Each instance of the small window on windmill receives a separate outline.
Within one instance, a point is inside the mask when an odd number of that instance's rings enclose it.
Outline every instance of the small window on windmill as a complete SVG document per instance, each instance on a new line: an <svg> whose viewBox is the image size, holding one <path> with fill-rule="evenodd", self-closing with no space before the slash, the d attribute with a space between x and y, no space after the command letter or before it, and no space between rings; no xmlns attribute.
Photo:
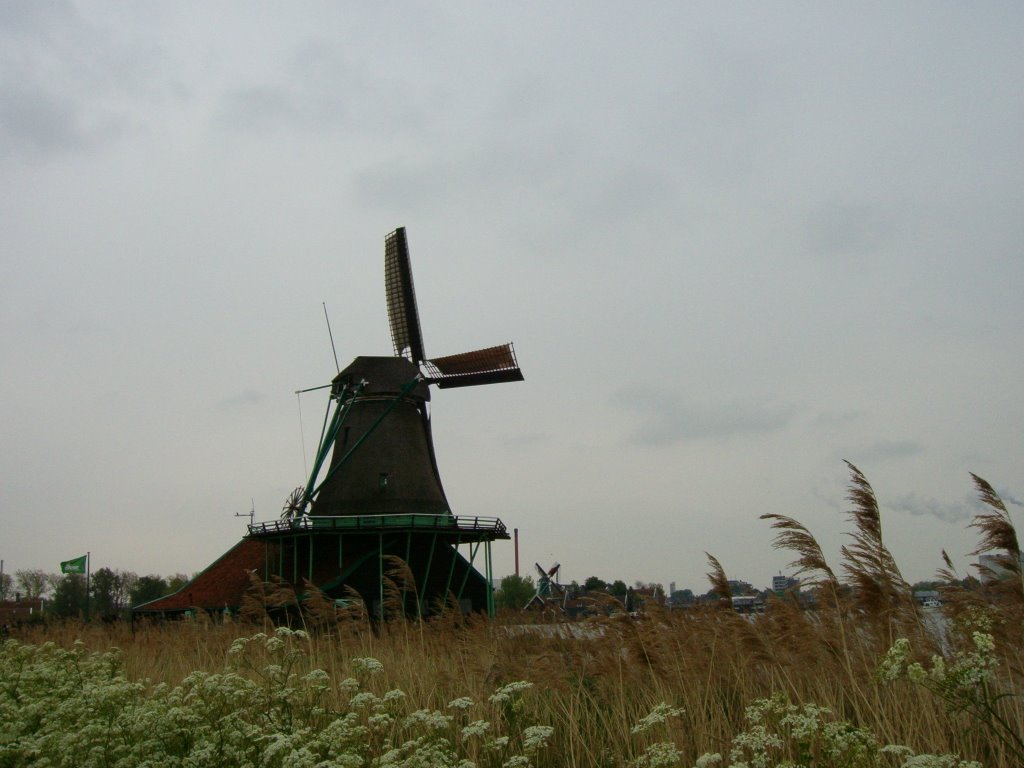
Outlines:
<svg viewBox="0 0 1024 768"><path fill-rule="evenodd" d="M382 491L388 488L389 482L389 473L381 472L379 475L378 488Z"/></svg>

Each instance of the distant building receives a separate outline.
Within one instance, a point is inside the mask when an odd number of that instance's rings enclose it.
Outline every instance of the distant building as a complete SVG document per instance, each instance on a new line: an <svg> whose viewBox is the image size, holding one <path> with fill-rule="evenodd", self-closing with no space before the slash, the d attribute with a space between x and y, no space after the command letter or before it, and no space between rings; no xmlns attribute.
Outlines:
<svg viewBox="0 0 1024 768"><path fill-rule="evenodd" d="M40 598L29 599L20 598L12 601L0 601L0 627L16 624L37 619L42 616L46 601Z"/></svg>
<svg viewBox="0 0 1024 768"><path fill-rule="evenodd" d="M763 613L765 608L764 598L762 595L754 594L752 595L732 596L731 603L734 610L739 613Z"/></svg>
<svg viewBox="0 0 1024 768"><path fill-rule="evenodd" d="M912 595L915 602L922 605L929 605L941 603L941 593L937 590L915 590Z"/></svg>
<svg viewBox="0 0 1024 768"><path fill-rule="evenodd" d="M777 596L781 596L790 590L799 591L799 580L791 577L785 576L781 574L772 577L772 584L771 589Z"/></svg>
<svg viewBox="0 0 1024 768"><path fill-rule="evenodd" d="M728 580L728 584L732 595L737 596L750 595L756 591L750 583L740 580Z"/></svg>
<svg viewBox="0 0 1024 768"><path fill-rule="evenodd" d="M1000 581L1014 575L1005 566L999 562L1001 556L993 555L981 555L979 558L978 568L982 582L986 583L994 581ZM1020 557L1020 567L1024 571L1024 553Z"/></svg>

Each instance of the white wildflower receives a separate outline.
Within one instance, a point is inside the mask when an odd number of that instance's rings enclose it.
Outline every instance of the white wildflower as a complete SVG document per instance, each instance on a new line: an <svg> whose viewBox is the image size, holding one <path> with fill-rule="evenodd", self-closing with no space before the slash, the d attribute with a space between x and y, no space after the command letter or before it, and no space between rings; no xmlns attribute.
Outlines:
<svg viewBox="0 0 1024 768"><path fill-rule="evenodd" d="M384 667L380 661L371 657L365 657L363 658L356 658L352 659L352 667L354 671L370 674L375 674L383 671Z"/></svg>
<svg viewBox="0 0 1024 768"><path fill-rule="evenodd" d="M672 742L659 742L649 745L644 753L632 764L638 768L667 768L678 765L682 754Z"/></svg>
<svg viewBox="0 0 1024 768"><path fill-rule="evenodd" d="M657 725L664 724L670 717L677 717L683 714L684 710L681 708L673 707L663 702L658 704L652 709L650 713L640 720L636 725L631 728L631 733L638 734L645 732Z"/></svg>
<svg viewBox="0 0 1024 768"><path fill-rule="evenodd" d="M902 762L900 768L975 768L973 767L981 768L981 764L974 761L967 762L961 761L957 756L948 754L941 755L927 754L921 754L919 755L912 755Z"/></svg>
<svg viewBox="0 0 1024 768"><path fill-rule="evenodd" d="M304 681L308 683L310 687L316 690L324 690L329 687L330 681L328 673L322 669L313 669L303 677Z"/></svg>
<svg viewBox="0 0 1024 768"><path fill-rule="evenodd" d="M928 674L920 663L914 662L907 666L906 670L907 678L914 683L922 683L928 676Z"/></svg>
<svg viewBox="0 0 1024 768"><path fill-rule="evenodd" d="M345 692L356 692L360 687L360 682L354 678L349 677L339 683L339 688Z"/></svg>
<svg viewBox="0 0 1024 768"><path fill-rule="evenodd" d="M883 754L893 755L897 758L913 755L913 750L906 746L897 744L888 744L881 747L879 751Z"/></svg>
<svg viewBox="0 0 1024 768"><path fill-rule="evenodd" d="M452 717L439 712L425 709L420 709L408 715L403 722L404 727L413 727L417 726L425 728L429 730L437 730L446 729L452 721Z"/></svg>
<svg viewBox="0 0 1024 768"><path fill-rule="evenodd" d="M719 753L705 753L698 758L696 762L695 768L712 768L718 765L722 762L722 755Z"/></svg>
<svg viewBox="0 0 1024 768"><path fill-rule="evenodd" d="M466 741L470 739L484 736L491 726L489 722L482 720L475 720L462 728L461 735L462 741Z"/></svg>
<svg viewBox="0 0 1024 768"><path fill-rule="evenodd" d="M526 754L534 754L548 745L548 742L553 734L554 728L550 726L535 725L527 727L523 732L522 737L523 749Z"/></svg>
<svg viewBox="0 0 1024 768"><path fill-rule="evenodd" d="M447 708L452 709L465 710L473 706L473 701L468 697L460 697L451 701L447 704Z"/></svg>
<svg viewBox="0 0 1024 768"><path fill-rule="evenodd" d="M517 694L533 687L533 683L526 681L513 681L497 689L489 698L490 702L498 704L508 702Z"/></svg>
<svg viewBox="0 0 1024 768"><path fill-rule="evenodd" d="M373 692L361 692L354 695L349 701L350 706L355 709L360 709L372 704L374 704L378 701L378 697Z"/></svg>
<svg viewBox="0 0 1024 768"><path fill-rule="evenodd" d="M975 646L979 653L990 654L994 652L995 648L994 640L992 635L987 633L977 631L971 634Z"/></svg>
<svg viewBox="0 0 1024 768"><path fill-rule="evenodd" d="M910 641L905 638L899 638L889 650L878 667L877 674L880 679L887 682L892 682L901 677L910 654Z"/></svg>
<svg viewBox="0 0 1024 768"><path fill-rule="evenodd" d="M799 708L791 705L789 713L780 721L782 725L789 726L792 737L802 741L807 741L821 730L823 717L832 714L830 709L818 706L812 703L808 703Z"/></svg>

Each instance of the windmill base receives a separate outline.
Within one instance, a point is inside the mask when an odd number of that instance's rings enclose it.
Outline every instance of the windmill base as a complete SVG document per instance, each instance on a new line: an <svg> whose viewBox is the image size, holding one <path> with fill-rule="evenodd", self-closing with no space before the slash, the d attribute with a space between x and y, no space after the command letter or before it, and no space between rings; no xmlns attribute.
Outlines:
<svg viewBox="0 0 1024 768"><path fill-rule="evenodd" d="M509 538L501 521L494 518L458 518L448 515L417 515L318 517L251 525L249 535L174 594L134 607L133 616L174 616L197 610L238 612L255 575L262 582L276 578L293 587L300 600L309 583L337 602L362 600L371 619L387 619L403 613L408 617L428 616L457 605L464 612L479 612L494 616L491 542ZM484 574L477 570L477 562L484 566Z"/></svg>

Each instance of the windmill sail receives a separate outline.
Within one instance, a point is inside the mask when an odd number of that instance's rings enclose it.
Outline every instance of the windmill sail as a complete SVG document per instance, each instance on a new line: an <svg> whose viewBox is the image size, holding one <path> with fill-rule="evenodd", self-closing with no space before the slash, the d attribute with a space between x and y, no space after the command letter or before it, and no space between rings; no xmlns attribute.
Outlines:
<svg viewBox="0 0 1024 768"><path fill-rule="evenodd" d="M419 321L405 229L400 227L385 237L385 281L387 308L394 349L396 356L403 356L417 364L425 358L421 330Z"/></svg>
<svg viewBox="0 0 1024 768"><path fill-rule="evenodd" d="M436 384L440 388L449 388L516 381L522 381L524 377L518 365L512 343L473 351L424 361L423 366L429 381Z"/></svg>

